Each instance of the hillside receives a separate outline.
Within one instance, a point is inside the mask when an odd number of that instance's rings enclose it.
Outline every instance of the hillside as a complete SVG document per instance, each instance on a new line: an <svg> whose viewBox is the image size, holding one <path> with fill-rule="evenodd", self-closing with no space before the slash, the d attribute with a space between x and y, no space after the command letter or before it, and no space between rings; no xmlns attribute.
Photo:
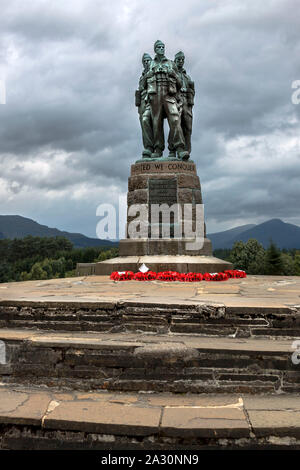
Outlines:
<svg viewBox="0 0 300 470"><path fill-rule="evenodd" d="M286 223L279 219L272 219L258 225L250 224L236 227L232 229L216 233L208 234L208 238L212 241L213 249L226 248L231 248L235 242L240 240L244 242L251 238L257 239L266 249L271 239L275 242L278 247L282 249L300 248L300 227L292 224ZM118 242L113 242L106 240L102 240L95 238L90 238L82 234L63 231L40 224L31 219L16 215L0 215L0 239L7 238L11 239L16 238L22 238L28 235L43 237L49 237L64 236L72 242L75 248L79 248L105 246L109 247L118 246Z"/></svg>
<svg viewBox="0 0 300 470"><path fill-rule="evenodd" d="M300 227L292 224L286 223L279 219L273 219L257 225L246 225L222 232L212 234L208 234L208 238L213 242L213 249L224 248L231 248L236 241L241 241L246 242L251 238L257 239L265 248L269 245L271 238L280 249L287 248L285 249L300 248Z"/></svg>
<svg viewBox="0 0 300 470"><path fill-rule="evenodd" d="M86 236L79 233L70 233L65 231L61 231L55 228L49 228L48 226L39 224L31 219L16 215L0 215L0 238L7 238L11 239L16 238L22 238L29 235L40 237L51 237L64 236L72 242L75 248L95 247L102 246L113 247L119 244L116 242L111 242L107 240L103 240L86 237Z"/></svg>
<svg viewBox="0 0 300 470"><path fill-rule="evenodd" d="M210 234L208 234L208 238L212 241L214 250L215 249L220 248L225 248L225 244L229 243L243 232L252 228L255 227L255 224L249 224L241 226L240 226L221 232Z"/></svg>

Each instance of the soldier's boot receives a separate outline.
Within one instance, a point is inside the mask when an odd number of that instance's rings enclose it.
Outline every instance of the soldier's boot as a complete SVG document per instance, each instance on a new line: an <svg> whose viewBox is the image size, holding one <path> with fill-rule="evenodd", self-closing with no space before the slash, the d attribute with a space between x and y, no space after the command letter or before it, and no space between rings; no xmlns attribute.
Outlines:
<svg viewBox="0 0 300 470"><path fill-rule="evenodd" d="M178 153L178 155L179 159L184 160L188 160L190 156L188 151L183 150L179 150Z"/></svg>
<svg viewBox="0 0 300 470"><path fill-rule="evenodd" d="M151 157L155 159L163 157L162 156L162 152L163 154L162 150L158 149L160 148L155 148L154 152L152 153Z"/></svg>
<svg viewBox="0 0 300 470"><path fill-rule="evenodd" d="M152 156L152 151L148 149L144 149L142 153L142 157L145 158L151 158Z"/></svg>
<svg viewBox="0 0 300 470"><path fill-rule="evenodd" d="M172 159L176 159L176 151L174 150L170 150L169 153L168 158Z"/></svg>

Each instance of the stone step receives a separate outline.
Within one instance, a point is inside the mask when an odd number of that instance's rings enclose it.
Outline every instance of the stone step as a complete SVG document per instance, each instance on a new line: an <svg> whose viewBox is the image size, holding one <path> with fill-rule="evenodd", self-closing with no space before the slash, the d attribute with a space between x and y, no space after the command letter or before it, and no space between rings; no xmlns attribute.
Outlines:
<svg viewBox="0 0 300 470"><path fill-rule="evenodd" d="M165 300L157 302L137 301L60 302L15 300L0 301L0 328L38 328L44 330L69 331L96 331L109 333L126 332L149 332L163 334L195 334L211 336L260 337L300 337L300 308L284 306L274 306L248 305L230 306L211 303L200 303L189 301L173 303Z"/></svg>
<svg viewBox="0 0 300 470"><path fill-rule="evenodd" d="M0 338L6 350L6 361L0 368L2 382L55 386L85 390L157 391L202 393L242 392L249 393L273 393L300 392L300 365L292 363L292 355L295 351L292 341L288 339L246 338L213 338L197 335L159 335L127 333L78 333L42 332L37 330L1 329Z"/></svg>
<svg viewBox="0 0 300 470"><path fill-rule="evenodd" d="M300 449L300 403L298 397L289 395L251 396L246 394L206 395L188 395L103 392L84 393L77 390L66 392L41 388L18 386L0 386L0 449L29 450L93 449L98 450L143 450L230 449Z"/></svg>

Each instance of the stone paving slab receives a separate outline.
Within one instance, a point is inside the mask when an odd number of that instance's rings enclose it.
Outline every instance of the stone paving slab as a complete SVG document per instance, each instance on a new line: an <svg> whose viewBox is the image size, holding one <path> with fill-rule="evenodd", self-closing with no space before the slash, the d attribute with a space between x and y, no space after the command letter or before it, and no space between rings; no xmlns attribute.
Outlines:
<svg viewBox="0 0 300 470"><path fill-rule="evenodd" d="M248 415L255 435L259 437L270 435L270 428L272 428L272 435L281 437L286 436L300 437L300 411L288 410L270 410L266 409L257 411L253 410L248 410Z"/></svg>
<svg viewBox="0 0 300 470"><path fill-rule="evenodd" d="M272 395L272 396L258 397L254 396L248 396L244 398L244 404L248 410L260 411L264 411L269 410L278 411L282 410L283 400L281 396L276 396ZM299 396L289 396L286 404L284 408L287 411L300 411L300 400Z"/></svg>
<svg viewBox="0 0 300 470"><path fill-rule="evenodd" d="M8 340L13 341L25 341L36 347L42 346L47 347L52 347L93 349L136 350L137 356L159 356L169 354L176 355L177 349L179 355L186 355L190 351L196 350L201 351L215 351L219 352L228 351L244 352L251 353L262 352L267 354L286 353L293 354L291 339L243 338L209 337L194 335L165 335L161 334L151 335L143 335L104 333L78 333L42 332L38 330L24 331L9 329L0 329L0 340L4 341Z"/></svg>
<svg viewBox="0 0 300 470"><path fill-rule="evenodd" d="M106 308L112 308L116 302L138 302L154 304L172 304L177 303L187 305L215 303L229 307L238 307L269 308L273 307L282 308L300 306L300 276L249 276L244 279L231 279L225 282L211 282L189 283L154 281L150 282L140 282L136 281L118 282L111 281L108 276L90 276L40 281L30 281L14 283L0 283L0 302L10 301L51 303L55 302L84 303L90 304L95 302L106 303Z"/></svg>
<svg viewBox="0 0 300 470"><path fill-rule="evenodd" d="M80 402L63 402L51 413L44 418L44 429L55 429L87 432L105 434L130 435L143 436L157 434L161 415L161 408L151 408L132 406L125 404L114 404L104 401L100 407L98 402L90 402L82 401Z"/></svg>
<svg viewBox="0 0 300 470"><path fill-rule="evenodd" d="M145 395L144 399L150 406L162 406L166 408L174 408L178 409L180 408L184 409L189 407L206 408L208 407L213 408L241 407L242 403L240 396L237 394L227 394L219 395L209 394L211 395L203 394L197 394L189 395L188 393L179 395L167 393L154 393L156 394Z"/></svg>
<svg viewBox="0 0 300 470"><path fill-rule="evenodd" d="M174 395L167 393L154 394L134 393L117 393L96 392L84 393L76 391L68 392L21 386L0 386L0 424L13 425L33 425L45 430L58 430L105 434L139 436L159 435L168 437L199 438L232 438L274 436L300 438L300 412L297 397L288 395L282 396L274 395L267 397L262 396L234 395Z"/></svg>
<svg viewBox="0 0 300 470"><path fill-rule="evenodd" d="M163 435L170 436L195 437L202 437L227 438L225 437L237 438L248 437L250 434L250 429L243 409L239 409L234 407L210 407L202 408L185 406L184 408L166 408L164 411L161 426L161 431Z"/></svg>
<svg viewBox="0 0 300 470"><path fill-rule="evenodd" d="M0 423L4 423L24 425L40 425L49 405L51 401L51 398L49 394L45 392L39 393L31 393L30 391L18 392L4 388L0 390Z"/></svg>

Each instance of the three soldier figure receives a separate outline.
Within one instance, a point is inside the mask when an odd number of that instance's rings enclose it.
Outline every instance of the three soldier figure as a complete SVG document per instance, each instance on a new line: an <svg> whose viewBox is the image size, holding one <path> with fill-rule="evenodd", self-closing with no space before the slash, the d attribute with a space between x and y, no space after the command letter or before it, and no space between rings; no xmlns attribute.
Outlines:
<svg viewBox="0 0 300 470"><path fill-rule="evenodd" d="M164 131L163 126L164 118L167 118L169 126L168 149L169 147L169 158L176 158L176 153L179 159L186 160L189 158L191 150L192 116L192 109L194 102L194 84L183 67L184 63L184 53L178 52L175 56L175 63L165 57L165 45L159 40L154 43L154 50L156 54L153 60L148 54L144 54L142 59L144 70L139 82L139 88L136 92L136 103L138 109L142 131L144 149L143 154L144 158L161 158L165 146Z"/></svg>

